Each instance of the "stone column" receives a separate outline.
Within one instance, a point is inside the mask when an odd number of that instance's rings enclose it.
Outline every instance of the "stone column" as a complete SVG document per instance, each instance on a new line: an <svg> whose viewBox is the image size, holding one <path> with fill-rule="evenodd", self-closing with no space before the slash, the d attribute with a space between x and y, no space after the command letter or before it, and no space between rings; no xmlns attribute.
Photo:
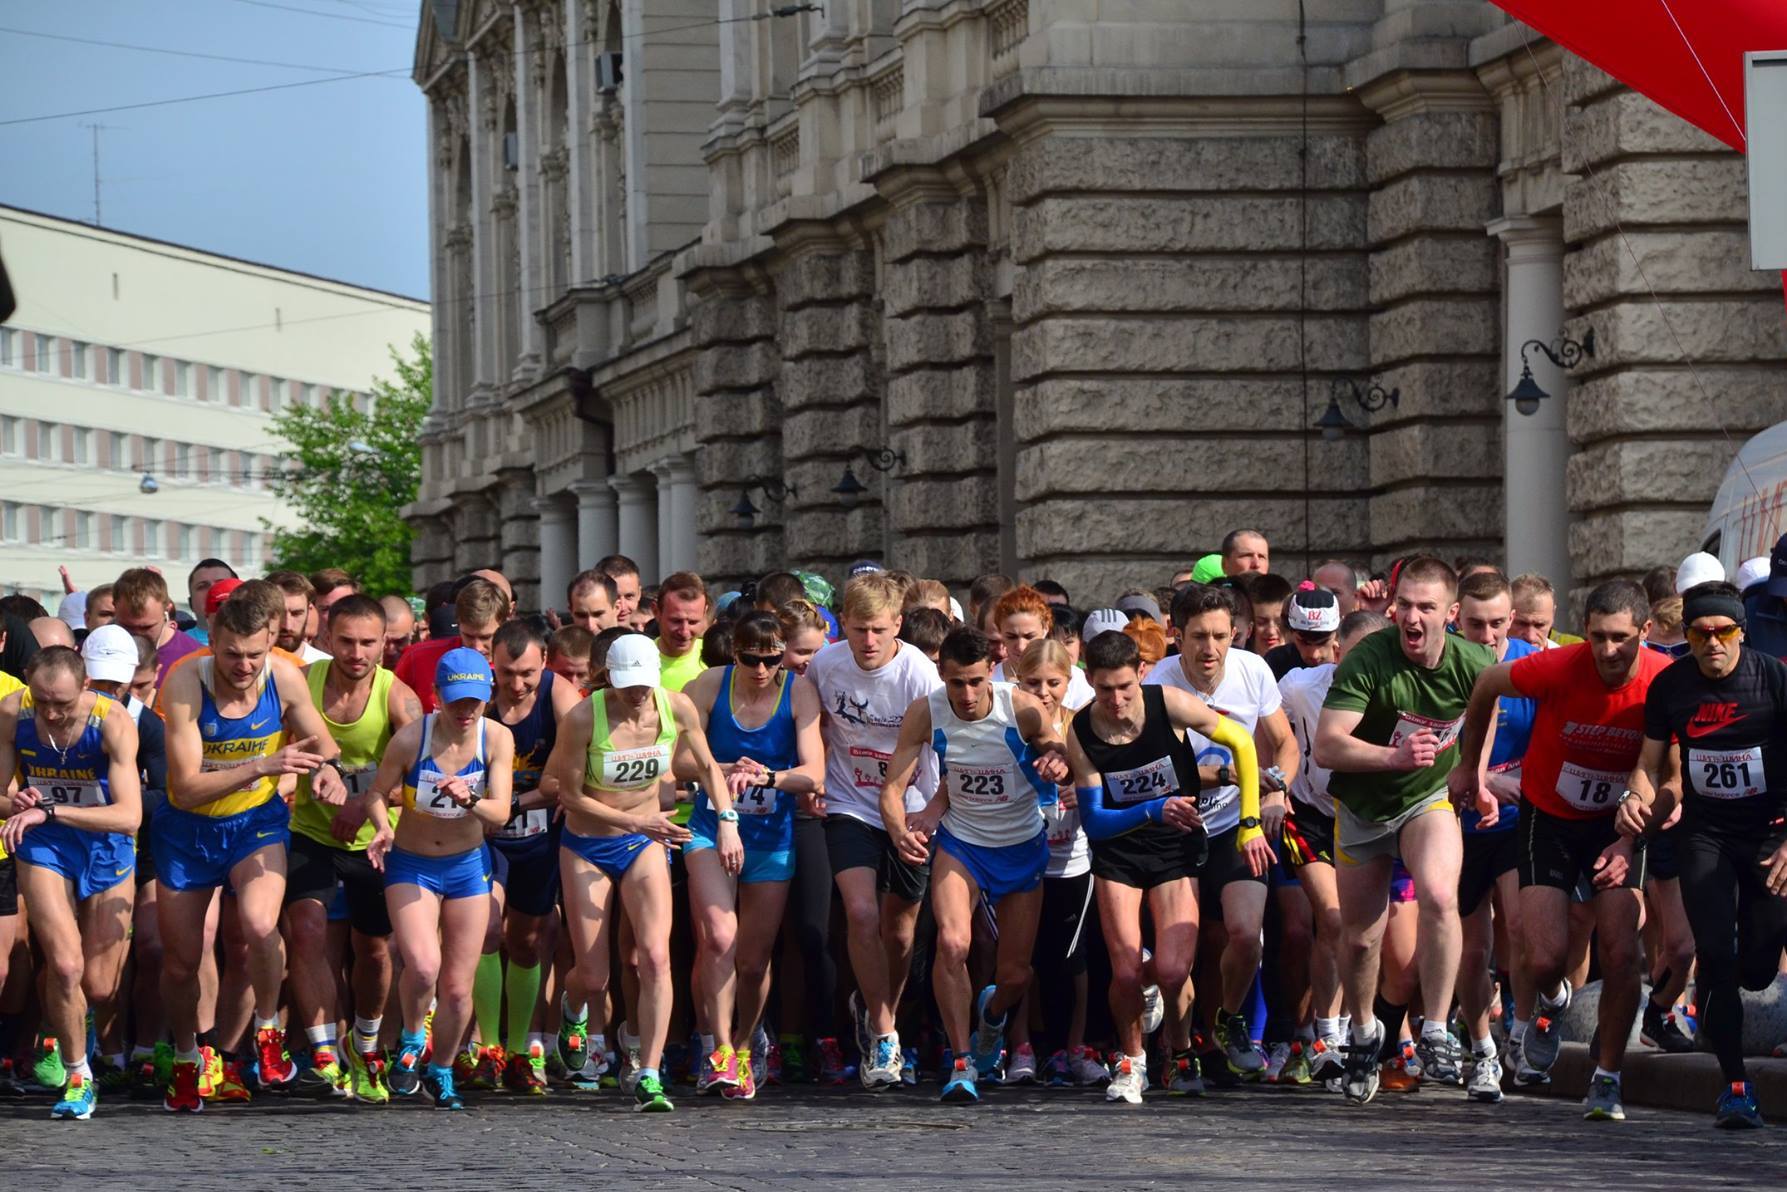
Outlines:
<svg viewBox="0 0 1787 1192"><path fill-rule="evenodd" d="M645 475L631 474L611 477L609 481L617 495L619 508L619 553L631 558L638 566L644 583L653 583L660 578L655 484Z"/></svg>
<svg viewBox="0 0 1787 1192"><path fill-rule="evenodd" d="M615 490L605 481L575 481L567 488L577 499L577 550L576 571L592 567L601 559L618 552L617 502Z"/></svg>
<svg viewBox="0 0 1787 1192"><path fill-rule="evenodd" d="M559 607L571 577L576 572L577 525L575 512L556 496L535 499L533 506L539 518L539 561L540 609Z"/></svg>
<svg viewBox="0 0 1787 1192"><path fill-rule="evenodd" d="M1566 428L1569 384L1565 373L1536 349L1526 357L1538 385L1551 395L1532 416L1520 414L1511 402L1503 400L1504 520L1506 570L1510 576L1531 572L1546 576L1560 593L1570 589L1569 516L1565 478L1570 447ZM1564 323L1562 222L1559 217L1516 216L1495 220L1487 228L1505 248L1504 391L1512 390L1521 375L1521 344L1534 339L1551 344Z"/></svg>
<svg viewBox="0 0 1787 1192"><path fill-rule="evenodd" d="M678 456L668 462L660 490L666 481L669 488L670 552L664 563L665 571L695 570L698 566L697 529L698 477L693 456Z"/></svg>
<svg viewBox="0 0 1787 1192"><path fill-rule="evenodd" d="M668 461L660 461L651 466L651 473L656 480L656 537L660 579L678 569L676 548L675 507L671 470L673 465Z"/></svg>

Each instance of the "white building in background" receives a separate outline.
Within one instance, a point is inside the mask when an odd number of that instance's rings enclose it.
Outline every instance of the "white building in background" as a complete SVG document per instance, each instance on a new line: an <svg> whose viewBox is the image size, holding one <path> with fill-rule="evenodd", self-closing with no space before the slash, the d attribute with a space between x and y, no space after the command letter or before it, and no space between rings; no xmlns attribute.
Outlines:
<svg viewBox="0 0 1787 1192"><path fill-rule="evenodd" d="M163 569L178 600L185 600L185 573L199 558L222 557L246 577L265 571L272 538L262 519L283 527L292 520L267 483L285 448L273 431L273 414L291 405L318 405L332 391L363 393L375 378L395 375L389 355L429 331L429 305L422 301L0 205L0 247L19 305L0 331L0 589L34 595L54 611L62 589L57 567L63 564L81 589L111 581L125 568L147 562Z"/></svg>

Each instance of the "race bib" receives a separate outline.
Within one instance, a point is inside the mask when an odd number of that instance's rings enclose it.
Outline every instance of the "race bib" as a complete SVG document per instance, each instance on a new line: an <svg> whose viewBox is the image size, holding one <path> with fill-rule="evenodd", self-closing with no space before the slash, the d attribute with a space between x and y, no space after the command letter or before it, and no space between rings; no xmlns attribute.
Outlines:
<svg viewBox="0 0 1787 1192"><path fill-rule="evenodd" d="M542 807L538 807L513 812L510 818L498 832L498 836L505 839L525 839L544 834L549 828L549 809Z"/></svg>
<svg viewBox="0 0 1787 1192"><path fill-rule="evenodd" d="M357 797L366 794L371 788L374 777L378 769L377 764L353 767L341 766L340 775L349 795Z"/></svg>
<svg viewBox="0 0 1787 1192"><path fill-rule="evenodd" d="M442 819L454 819L463 818L469 814L468 809L459 805L436 786L447 776L425 770L418 777L413 806L418 812ZM468 787L474 792L482 793L483 775L467 778Z"/></svg>
<svg viewBox="0 0 1787 1192"><path fill-rule="evenodd" d="M1401 712L1388 744L1394 749L1406 738L1424 729L1433 732L1438 738L1438 750L1442 752L1454 743L1462 726L1463 718L1445 721L1405 712Z"/></svg>
<svg viewBox="0 0 1787 1192"><path fill-rule="evenodd" d="M768 816L774 814L778 806L778 797L780 793L776 788L753 784L734 799L733 806L740 816Z"/></svg>
<svg viewBox="0 0 1787 1192"><path fill-rule="evenodd" d="M849 750L855 785L862 789L879 791L885 780L891 755L865 747L851 746Z"/></svg>
<svg viewBox="0 0 1787 1192"><path fill-rule="evenodd" d="M1001 805L1010 802L1011 794L1007 787L1008 773L1004 767L985 768L979 767L951 766L949 770L950 800L968 806L981 807Z"/></svg>
<svg viewBox="0 0 1787 1192"><path fill-rule="evenodd" d="M59 779L49 783L34 784L42 796L42 802L59 807L100 807L108 804L105 794L98 780Z"/></svg>
<svg viewBox="0 0 1787 1192"><path fill-rule="evenodd" d="M1173 795L1179 788L1171 757L1163 757L1138 768L1107 773L1103 776L1107 791L1113 804L1120 805L1132 804Z"/></svg>
<svg viewBox="0 0 1787 1192"><path fill-rule="evenodd" d="M1767 791L1761 746L1744 750L1730 750L1724 751L1692 749L1688 751L1688 764L1695 792L1705 797L1717 799L1737 799L1754 797Z"/></svg>
<svg viewBox="0 0 1787 1192"><path fill-rule="evenodd" d="M1598 812L1611 811L1626 786L1627 775L1615 772L1593 770L1566 762L1561 765L1556 786L1556 794L1568 804L1583 811Z"/></svg>
<svg viewBox="0 0 1787 1192"><path fill-rule="evenodd" d="M603 788L624 791L643 789L656 782L665 771L667 760L666 750L658 745L610 752L604 755L601 782Z"/></svg>

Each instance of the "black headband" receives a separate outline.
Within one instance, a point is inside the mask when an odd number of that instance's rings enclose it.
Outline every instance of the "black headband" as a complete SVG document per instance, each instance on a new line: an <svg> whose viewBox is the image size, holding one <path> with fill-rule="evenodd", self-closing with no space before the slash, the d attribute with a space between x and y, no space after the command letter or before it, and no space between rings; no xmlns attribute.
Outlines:
<svg viewBox="0 0 1787 1192"><path fill-rule="evenodd" d="M1682 617L1684 627L1703 617L1716 616L1728 617L1741 626L1745 619L1744 604L1739 596L1717 592L1711 592L1684 598Z"/></svg>

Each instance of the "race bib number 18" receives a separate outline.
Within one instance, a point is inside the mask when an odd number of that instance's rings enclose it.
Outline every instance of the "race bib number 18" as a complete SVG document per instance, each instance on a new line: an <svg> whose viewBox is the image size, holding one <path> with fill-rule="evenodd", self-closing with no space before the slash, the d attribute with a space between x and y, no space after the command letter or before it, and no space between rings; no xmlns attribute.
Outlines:
<svg viewBox="0 0 1787 1192"><path fill-rule="evenodd" d="M1593 770L1566 762L1561 765L1555 790L1558 796L1571 806L1584 811L1595 812L1611 811L1626 786L1626 774Z"/></svg>

